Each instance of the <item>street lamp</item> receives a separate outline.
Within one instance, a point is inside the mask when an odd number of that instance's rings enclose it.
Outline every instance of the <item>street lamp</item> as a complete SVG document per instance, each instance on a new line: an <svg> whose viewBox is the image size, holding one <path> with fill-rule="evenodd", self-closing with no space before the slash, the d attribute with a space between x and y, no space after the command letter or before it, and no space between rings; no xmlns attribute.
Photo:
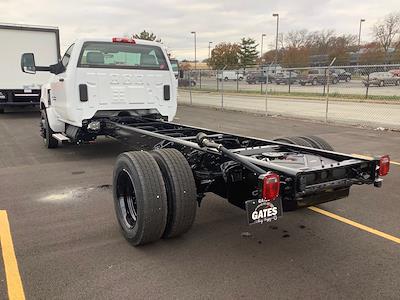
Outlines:
<svg viewBox="0 0 400 300"><path fill-rule="evenodd" d="M360 19L359 27L359 31L358 44L358 50L360 50L361 34L362 23L366 21L365 19Z"/></svg>
<svg viewBox="0 0 400 300"><path fill-rule="evenodd" d="M194 57L195 71L197 68L197 57L196 53L197 49L196 44L196 33L197 32L193 31L190 33L194 35Z"/></svg>
<svg viewBox="0 0 400 300"><path fill-rule="evenodd" d="M261 37L261 45L260 58L262 58L263 50L263 42L264 38L266 35L264 32Z"/></svg>
<svg viewBox="0 0 400 300"><path fill-rule="evenodd" d="M278 58L278 42L279 26L279 14L275 13L272 16L277 18L276 33L276 39L275 56L275 64L277 64Z"/></svg>
<svg viewBox="0 0 400 300"><path fill-rule="evenodd" d="M208 43L208 60L210 60L211 48L211 44L214 42L210 41Z"/></svg>

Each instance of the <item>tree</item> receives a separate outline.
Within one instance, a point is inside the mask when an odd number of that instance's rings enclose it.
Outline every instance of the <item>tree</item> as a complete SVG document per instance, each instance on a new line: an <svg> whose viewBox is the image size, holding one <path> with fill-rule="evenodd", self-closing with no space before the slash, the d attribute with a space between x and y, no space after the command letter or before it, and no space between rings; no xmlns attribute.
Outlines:
<svg viewBox="0 0 400 300"><path fill-rule="evenodd" d="M287 33L285 39L286 45L290 48L295 48L306 47L308 43L309 35L308 31L306 29L302 29L302 30L291 31Z"/></svg>
<svg viewBox="0 0 400 300"><path fill-rule="evenodd" d="M154 33L144 30L138 34L134 34L133 37L133 38L147 40L152 41L161 42L161 39L157 39L157 37Z"/></svg>
<svg viewBox="0 0 400 300"><path fill-rule="evenodd" d="M386 57L390 49L395 46L396 39L400 33L400 13L393 13L386 16L383 21L375 24L373 28L373 33L376 40L380 45L383 49Z"/></svg>
<svg viewBox="0 0 400 300"><path fill-rule="evenodd" d="M214 69L224 69L222 68L231 69L238 69L239 56L240 46L235 43L225 43L223 42L216 45L212 51L211 56L209 62L210 67Z"/></svg>
<svg viewBox="0 0 400 300"><path fill-rule="evenodd" d="M251 66L256 64L256 61L259 55L259 53L257 49L258 45L254 39L250 38L242 38L241 41L240 48L238 54L241 68L246 68L247 66Z"/></svg>

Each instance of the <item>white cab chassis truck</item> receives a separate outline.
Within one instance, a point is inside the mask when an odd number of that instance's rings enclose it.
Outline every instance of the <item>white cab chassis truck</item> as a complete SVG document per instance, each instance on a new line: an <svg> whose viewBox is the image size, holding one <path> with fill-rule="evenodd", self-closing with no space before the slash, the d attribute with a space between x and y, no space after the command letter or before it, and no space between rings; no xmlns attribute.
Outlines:
<svg viewBox="0 0 400 300"><path fill-rule="evenodd" d="M114 205L118 222L124 237L135 246L156 241L161 238L174 238L187 232L194 222L197 209L206 193L214 193L245 210L249 225L274 222L283 216L283 212L348 197L351 185L372 184L377 187L382 187L382 176L389 174L390 160L388 155L367 159L336 152L328 142L316 136L295 136L268 140L220 132L171 122L176 112L176 96L177 82L163 46L154 42L116 38L101 40L79 40L69 48L60 63L47 67L36 67L33 54L23 54L22 67L25 72L49 71L54 75L42 89L41 107L42 113L42 133L48 147L52 148L65 139L76 142L91 140L102 134L131 141L140 141L140 151L129 151L119 155L114 166L112 189Z"/></svg>
<svg viewBox="0 0 400 300"><path fill-rule="evenodd" d="M1 42L0 63L0 113L3 113L5 108L19 106L39 106L41 85L47 81L49 74L42 73L37 76L31 76L21 73L20 68L20 60L23 53L29 51L33 51L38 53L37 59L47 65L58 63L60 56L59 30L55 27L50 27L31 25L10 24L0 23L0 38Z"/></svg>
<svg viewBox="0 0 400 300"><path fill-rule="evenodd" d="M107 39L79 39L69 47L60 61L56 64L48 66L36 66L34 53L26 53L22 56L21 66L24 73L36 73L36 71L46 71L52 73L50 79L42 86L40 103L41 115L41 133L48 148L56 148L60 142L68 141L78 143L94 140L99 135L105 135L109 133L103 120L127 116L152 116L156 115L170 122L174 118L177 107L177 86L176 79L164 46L156 42L123 38Z"/></svg>

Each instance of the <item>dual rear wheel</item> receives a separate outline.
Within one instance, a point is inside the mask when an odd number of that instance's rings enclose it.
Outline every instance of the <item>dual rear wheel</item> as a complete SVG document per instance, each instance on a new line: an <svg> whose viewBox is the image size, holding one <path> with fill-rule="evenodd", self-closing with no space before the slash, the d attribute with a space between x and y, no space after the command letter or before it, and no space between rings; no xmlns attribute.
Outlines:
<svg viewBox="0 0 400 300"><path fill-rule="evenodd" d="M119 156L115 166L113 178L113 192L115 209L118 221L124 236L131 243L136 246L156 241L161 238L171 238L179 236L187 232L191 227L195 218L197 203L196 187L192 171L185 157L178 151L174 149L162 149L149 152L141 151L126 152Z"/></svg>
<svg viewBox="0 0 400 300"><path fill-rule="evenodd" d="M284 143L297 145L301 146L308 147L325 150L334 151L334 149L328 142L321 138L316 136L296 136L292 137L287 137L277 138L273 140L276 141Z"/></svg>

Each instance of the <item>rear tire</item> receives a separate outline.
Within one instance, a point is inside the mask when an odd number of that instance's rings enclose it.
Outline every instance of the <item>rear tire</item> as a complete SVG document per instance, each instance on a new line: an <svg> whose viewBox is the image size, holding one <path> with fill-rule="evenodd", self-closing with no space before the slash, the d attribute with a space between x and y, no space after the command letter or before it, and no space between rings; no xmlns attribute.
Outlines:
<svg viewBox="0 0 400 300"><path fill-rule="evenodd" d="M285 137L281 138L274 139L274 141L276 141L291 144L296 145L308 147L313 147L313 145L311 143L304 139L300 137Z"/></svg>
<svg viewBox="0 0 400 300"><path fill-rule="evenodd" d="M307 137L302 137L308 139L317 145L319 146L313 148L318 148L323 150L334 151L334 148L325 140L317 136L305 136Z"/></svg>
<svg viewBox="0 0 400 300"><path fill-rule="evenodd" d="M118 156L115 166L113 176L113 193L114 203L117 219L122 230L124 237L131 243L136 246L156 241L161 238L166 227L167 217L167 196L164 181L160 170L155 160L150 153L142 151L124 152Z"/></svg>
<svg viewBox="0 0 400 300"><path fill-rule="evenodd" d="M191 167L190 166L184 156L177 149L161 149L150 152L156 161L160 169L164 179L167 194L168 210L166 227L162 238L171 238L179 236L187 232L192 226L194 222L197 208L196 191L196 186Z"/></svg>
<svg viewBox="0 0 400 300"><path fill-rule="evenodd" d="M0 108L0 114L3 114L4 112L4 108Z"/></svg>
<svg viewBox="0 0 400 300"><path fill-rule="evenodd" d="M334 149L328 142L321 138L316 136L296 136L294 137L286 137L274 139L274 141L276 141L291 144L308 147L325 150L334 151Z"/></svg>
<svg viewBox="0 0 400 300"><path fill-rule="evenodd" d="M41 110L41 124L40 122L41 130L41 135L43 139L44 145L49 149L57 148L58 146L58 142L52 135L54 132L50 127L48 120L47 115L45 110Z"/></svg>

